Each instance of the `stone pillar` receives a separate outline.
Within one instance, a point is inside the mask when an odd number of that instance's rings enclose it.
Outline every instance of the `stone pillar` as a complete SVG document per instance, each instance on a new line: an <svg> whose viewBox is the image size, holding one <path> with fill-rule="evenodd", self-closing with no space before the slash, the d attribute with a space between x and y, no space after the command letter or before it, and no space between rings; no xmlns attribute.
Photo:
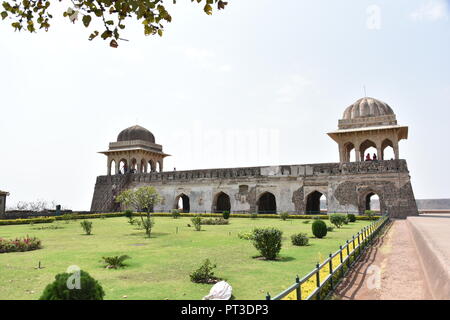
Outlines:
<svg viewBox="0 0 450 320"><path fill-rule="evenodd" d="M355 148L355 160L356 162L360 162L361 160L361 153L359 149L359 147L357 150L355 146Z"/></svg>
<svg viewBox="0 0 450 320"><path fill-rule="evenodd" d="M159 160L159 171L162 172L163 172L163 160Z"/></svg>
<svg viewBox="0 0 450 320"><path fill-rule="evenodd" d="M378 145L377 150L377 159L380 160L384 160L383 151L380 145L379 147Z"/></svg>
<svg viewBox="0 0 450 320"><path fill-rule="evenodd" d="M107 175L109 176L111 173L111 161L113 160L108 157L107 160Z"/></svg>
<svg viewBox="0 0 450 320"><path fill-rule="evenodd" d="M115 174L118 174L120 169L120 161L116 161L115 165L116 167Z"/></svg>

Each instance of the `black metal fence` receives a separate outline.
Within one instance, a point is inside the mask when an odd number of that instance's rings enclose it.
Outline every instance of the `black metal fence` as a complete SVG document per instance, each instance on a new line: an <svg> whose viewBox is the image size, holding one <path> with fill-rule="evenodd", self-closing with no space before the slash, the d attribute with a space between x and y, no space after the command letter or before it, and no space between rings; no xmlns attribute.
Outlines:
<svg viewBox="0 0 450 320"><path fill-rule="evenodd" d="M267 300L302 300L321 299L334 289L339 280L343 277L348 270L365 249L369 247L373 239L386 224L389 220L389 216L385 215L364 228L355 235L342 246L334 254L330 254L326 260L320 264L317 264L313 270L301 279L297 275L295 283L279 294L272 298L269 293L265 296Z"/></svg>

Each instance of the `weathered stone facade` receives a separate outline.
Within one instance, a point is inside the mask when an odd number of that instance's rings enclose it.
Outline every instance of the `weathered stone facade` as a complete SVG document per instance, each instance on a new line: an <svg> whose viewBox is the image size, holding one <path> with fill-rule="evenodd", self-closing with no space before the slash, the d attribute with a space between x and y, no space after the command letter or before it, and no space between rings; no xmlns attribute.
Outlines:
<svg viewBox="0 0 450 320"><path fill-rule="evenodd" d="M143 127L135 126L125 129L120 133L116 142L112 142L108 151L101 152L107 156L108 174L97 178L91 211L117 211L121 209L114 199L122 190L148 185L154 186L164 200L153 210L167 212L173 209L181 208L186 212L216 212L229 211L237 213L274 213L284 211L297 214L320 213L320 198L325 196L328 212L343 212L362 213L366 210L370 210L370 198L376 194L379 198L381 212L398 219L418 214L406 161L399 158L399 141L408 137L408 126L398 126L395 114L389 105L376 99L365 97L350 105L344 112L343 119L339 120L337 131L327 134L339 144L340 163L313 164L182 171L162 172L162 161L167 155L162 150L162 146L156 144L153 134ZM393 147L394 159L385 161L384 152L387 147ZM375 147L376 153L373 157L366 150ZM356 161L350 162L350 152L354 152ZM160 163L160 172L155 172L155 162ZM111 174L114 166L116 175Z"/></svg>
<svg viewBox="0 0 450 320"><path fill-rule="evenodd" d="M183 194L189 198L190 212L216 212L214 200L221 191L230 197L231 212L259 212L259 199L264 193L272 193L275 197L277 212L286 211L291 213L304 214L309 195L317 191L326 196L328 212L346 212L363 213L366 208L366 199L369 194L378 194L382 210L389 213L391 217L400 218L418 214L405 159L384 161L341 163L239 168L180 171L142 174L136 173L102 176L97 178L91 211L116 211L121 209L114 201L114 197L122 190L147 185L153 185L164 200L153 210L168 212L177 207L179 197Z"/></svg>
<svg viewBox="0 0 450 320"><path fill-rule="evenodd" d="M0 189L0 216L4 215L5 214L6 206L6 198L9 194L8 192L2 191Z"/></svg>

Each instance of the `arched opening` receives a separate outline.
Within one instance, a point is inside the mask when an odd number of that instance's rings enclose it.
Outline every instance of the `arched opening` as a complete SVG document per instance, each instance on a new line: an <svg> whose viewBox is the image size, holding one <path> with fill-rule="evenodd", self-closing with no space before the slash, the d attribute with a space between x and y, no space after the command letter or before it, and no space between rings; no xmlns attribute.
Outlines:
<svg viewBox="0 0 450 320"><path fill-rule="evenodd" d="M310 193L307 197L305 213L308 214L320 214L321 204L321 199L326 201L326 198L324 194L318 191L315 191Z"/></svg>
<svg viewBox="0 0 450 320"><path fill-rule="evenodd" d="M124 174L128 172L128 164L126 159L121 159L119 163L119 174Z"/></svg>
<svg viewBox="0 0 450 320"><path fill-rule="evenodd" d="M140 166L140 173L147 173L147 162L143 159L141 159Z"/></svg>
<svg viewBox="0 0 450 320"><path fill-rule="evenodd" d="M176 197L175 205L175 209L181 210L181 211L185 213L189 213L190 211L190 201L188 196L183 193L183 194L180 195Z"/></svg>
<svg viewBox="0 0 450 320"><path fill-rule="evenodd" d="M356 153L354 144L350 142L349 142L344 145L345 157L344 161L347 162L352 162L356 161Z"/></svg>
<svg viewBox="0 0 450 320"><path fill-rule="evenodd" d="M276 200L275 196L271 193L269 192L265 192L259 197L258 204L258 213L265 214L275 214L277 213Z"/></svg>
<svg viewBox="0 0 450 320"><path fill-rule="evenodd" d="M158 172L161 172L160 163L161 162L157 161L156 164L155 170Z"/></svg>
<svg viewBox="0 0 450 320"><path fill-rule="evenodd" d="M395 159L395 155L392 141L388 139L385 139L382 143L382 159L385 160L391 160Z"/></svg>
<svg viewBox="0 0 450 320"><path fill-rule="evenodd" d="M154 161L152 160L150 160L148 161L150 172L155 172L156 170L156 165Z"/></svg>
<svg viewBox="0 0 450 320"><path fill-rule="evenodd" d="M376 145L373 141L369 140L366 140L360 145L361 161L371 160L375 160L379 159L379 155L377 153Z"/></svg>
<svg viewBox="0 0 450 320"><path fill-rule="evenodd" d="M230 198L226 193L222 192L221 192L217 194L215 198L213 211L217 213L221 213L225 211L231 212L231 205Z"/></svg>
<svg viewBox="0 0 450 320"><path fill-rule="evenodd" d="M109 174L112 175L117 174L116 169L116 162L115 160L111 160L110 165L110 169Z"/></svg>
<svg viewBox="0 0 450 320"><path fill-rule="evenodd" d="M380 210L380 201L379 197L376 193L372 192L371 192L367 194L365 198L365 210L372 210L372 211L376 210Z"/></svg>

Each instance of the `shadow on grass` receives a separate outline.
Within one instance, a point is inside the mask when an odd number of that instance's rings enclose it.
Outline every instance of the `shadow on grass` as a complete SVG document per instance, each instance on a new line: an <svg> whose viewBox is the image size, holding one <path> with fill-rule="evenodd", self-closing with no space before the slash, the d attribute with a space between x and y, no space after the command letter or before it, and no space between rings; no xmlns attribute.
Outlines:
<svg viewBox="0 0 450 320"><path fill-rule="evenodd" d="M275 259L271 260L267 259L262 256L252 256L252 260L253 259L264 261L284 262L288 262L290 261L297 260L293 257L287 257L279 256Z"/></svg>

